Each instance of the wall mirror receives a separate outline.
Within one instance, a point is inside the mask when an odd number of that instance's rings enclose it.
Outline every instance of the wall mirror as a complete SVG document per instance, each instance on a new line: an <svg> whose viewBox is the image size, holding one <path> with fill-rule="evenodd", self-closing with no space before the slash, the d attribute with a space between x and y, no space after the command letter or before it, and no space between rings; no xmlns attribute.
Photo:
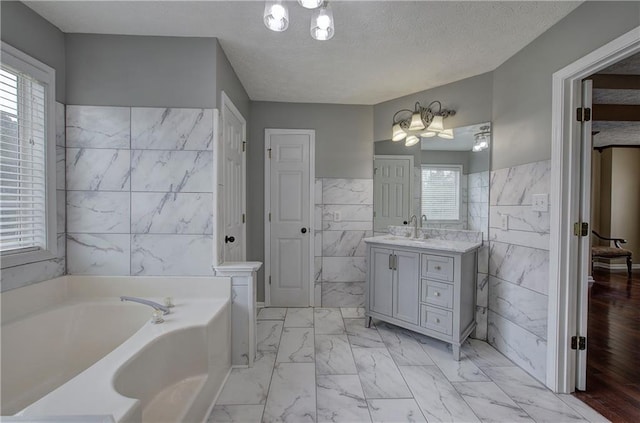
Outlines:
<svg viewBox="0 0 640 423"><path fill-rule="evenodd" d="M407 148L403 142L381 141L374 143L374 232L386 232L389 225L401 225L415 214L425 227L482 231L485 241L488 235L489 178L491 141L491 124L487 122L453 129L454 139L445 139L437 137L422 138L420 143Z"/></svg>

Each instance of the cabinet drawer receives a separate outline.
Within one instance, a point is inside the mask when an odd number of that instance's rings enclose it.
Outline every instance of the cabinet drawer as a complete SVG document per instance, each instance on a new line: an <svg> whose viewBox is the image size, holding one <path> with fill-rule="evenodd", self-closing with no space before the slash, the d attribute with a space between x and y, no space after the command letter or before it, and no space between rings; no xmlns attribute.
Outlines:
<svg viewBox="0 0 640 423"><path fill-rule="evenodd" d="M453 285L429 280L422 279L421 296L422 302L450 309L453 307Z"/></svg>
<svg viewBox="0 0 640 423"><path fill-rule="evenodd" d="M429 306L421 305L421 326L450 336L452 335L452 312Z"/></svg>
<svg viewBox="0 0 640 423"><path fill-rule="evenodd" d="M453 266L453 258L451 257L440 256L434 255L422 254L422 277L424 278L437 279L447 281L453 281L454 277Z"/></svg>

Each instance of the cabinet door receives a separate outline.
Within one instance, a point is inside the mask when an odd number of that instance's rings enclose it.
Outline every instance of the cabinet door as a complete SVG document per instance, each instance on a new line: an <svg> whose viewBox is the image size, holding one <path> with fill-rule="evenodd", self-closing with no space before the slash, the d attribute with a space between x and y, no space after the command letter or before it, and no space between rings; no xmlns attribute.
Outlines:
<svg viewBox="0 0 640 423"><path fill-rule="evenodd" d="M394 285L393 317L417 325L419 321L420 280L419 272L420 262L418 253L395 250L396 260L396 265Z"/></svg>
<svg viewBox="0 0 640 423"><path fill-rule="evenodd" d="M370 310L386 315L392 316L393 271L390 267L393 250L381 248L373 247L372 246L370 256L369 293L369 304Z"/></svg>

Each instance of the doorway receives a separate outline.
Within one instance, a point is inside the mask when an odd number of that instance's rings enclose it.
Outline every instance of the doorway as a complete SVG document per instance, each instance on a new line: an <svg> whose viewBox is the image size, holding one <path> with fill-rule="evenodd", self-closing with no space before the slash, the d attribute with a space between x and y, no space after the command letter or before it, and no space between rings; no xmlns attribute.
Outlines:
<svg viewBox="0 0 640 423"><path fill-rule="evenodd" d="M246 147L246 121L227 95L222 91L221 121L222 125L222 144L223 202L222 206L223 218L223 232L222 236L224 240L223 257L224 262L241 262L246 260L246 229L245 225L246 219L245 208L246 196L245 175L246 159L245 155Z"/></svg>
<svg viewBox="0 0 640 423"><path fill-rule="evenodd" d="M265 302L265 306L296 307L307 307L314 302L312 285L313 281L314 235L313 225L315 174L314 168L315 130L283 129L265 129Z"/></svg>
<svg viewBox="0 0 640 423"><path fill-rule="evenodd" d="M587 337L587 318L588 266L584 264L590 260L588 244L590 230L581 223L589 224L589 212L585 204L589 196L587 192L589 184L582 184L585 171L590 172L591 163L586 161L583 146L586 122L591 121L580 114L585 112L582 79L640 51L640 28L636 28L561 70L553 74L552 148L551 235L548 337L547 374L547 385L556 392L573 392L580 382L580 378L586 371L586 349L581 349L582 337Z"/></svg>

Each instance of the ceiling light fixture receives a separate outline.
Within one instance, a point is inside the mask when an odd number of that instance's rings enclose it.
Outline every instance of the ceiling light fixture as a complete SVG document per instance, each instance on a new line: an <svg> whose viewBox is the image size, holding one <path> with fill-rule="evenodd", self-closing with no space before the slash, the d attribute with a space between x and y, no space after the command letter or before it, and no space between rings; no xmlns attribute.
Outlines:
<svg viewBox="0 0 640 423"><path fill-rule="evenodd" d="M421 106L419 102L416 102L414 110L404 109L398 111L393 115L392 141L400 141L406 138L405 145L410 146L416 144L419 140L418 136L423 138L438 136L445 139L454 139L453 130L444 128L444 119L455 114L454 110L443 109L441 102L436 100L430 103L426 108ZM437 104L437 110L431 107Z"/></svg>
<svg viewBox="0 0 640 423"><path fill-rule="evenodd" d="M298 0L298 3L305 8L310 9L314 9L321 6L324 0Z"/></svg>
<svg viewBox="0 0 640 423"><path fill-rule="evenodd" d="M328 1L325 1L321 7L314 11L311 20L310 31L312 38L322 41L331 39L335 34L333 15Z"/></svg>
<svg viewBox="0 0 640 423"><path fill-rule="evenodd" d="M335 30L332 10L329 6L328 0L298 0L299 5L307 9L315 9L311 18L310 31L312 38L322 41L331 39L335 35ZM288 28L289 22L289 15L287 7L284 0L266 0L263 18L265 26L269 29L276 32L283 32Z"/></svg>
<svg viewBox="0 0 640 423"><path fill-rule="evenodd" d="M487 149L489 146L490 137L491 135L490 126L486 125L481 127L480 128L480 132L474 134L474 145L472 149L473 152L478 152Z"/></svg>
<svg viewBox="0 0 640 423"><path fill-rule="evenodd" d="M269 29L276 32L283 32L288 28L289 20L289 16L287 7L282 0L267 0L265 4L264 15L264 24Z"/></svg>

